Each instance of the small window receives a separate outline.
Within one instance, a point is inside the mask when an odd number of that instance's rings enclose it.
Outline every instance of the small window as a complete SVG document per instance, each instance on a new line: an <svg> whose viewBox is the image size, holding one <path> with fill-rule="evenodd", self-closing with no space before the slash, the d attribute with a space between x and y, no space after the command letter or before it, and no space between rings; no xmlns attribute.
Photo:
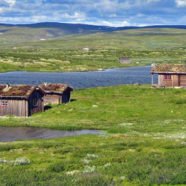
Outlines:
<svg viewBox="0 0 186 186"><path fill-rule="evenodd" d="M167 80L171 80L171 75L164 75L164 79Z"/></svg>
<svg viewBox="0 0 186 186"><path fill-rule="evenodd" d="M6 107L8 105L8 101L6 100L1 100L0 103L0 107Z"/></svg>

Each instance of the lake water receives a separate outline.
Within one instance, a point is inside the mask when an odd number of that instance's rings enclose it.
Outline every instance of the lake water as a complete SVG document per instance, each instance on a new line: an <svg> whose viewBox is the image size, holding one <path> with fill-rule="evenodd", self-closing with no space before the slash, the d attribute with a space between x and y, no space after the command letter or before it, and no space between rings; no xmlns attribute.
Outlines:
<svg viewBox="0 0 186 186"><path fill-rule="evenodd" d="M135 83L144 84L151 84L150 67L148 66L146 67L133 67L117 69L109 69L104 71L82 72L63 72L59 73L47 72L14 72L0 73L0 84L8 83L11 84L32 84L36 85L44 82L53 83L65 83L69 84L75 88L77 89L80 88L85 88L101 86L109 86L123 84L137 84Z"/></svg>
<svg viewBox="0 0 186 186"><path fill-rule="evenodd" d="M38 139L45 139L58 138L70 136L75 136L91 134L92 135L98 135L103 133L102 131L96 130L84 130L68 131L54 130L42 128L24 127L0 127L0 142L7 142L23 140Z"/></svg>

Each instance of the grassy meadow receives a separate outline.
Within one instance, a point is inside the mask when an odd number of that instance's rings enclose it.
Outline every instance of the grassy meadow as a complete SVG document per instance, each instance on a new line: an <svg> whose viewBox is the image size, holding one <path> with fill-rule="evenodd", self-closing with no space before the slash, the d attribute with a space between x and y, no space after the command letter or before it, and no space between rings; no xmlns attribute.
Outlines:
<svg viewBox="0 0 186 186"><path fill-rule="evenodd" d="M100 135L89 135L43 140L32 140L0 143L0 186L57 186L62 185L69 186L122 185L127 186L134 185L186 185L186 116L185 112L186 104L186 89L153 89L148 85L132 85L126 86L100 87L74 91L72 95L73 101L65 105L55 105L45 112L36 114L29 118L0 117L0 126L24 126L41 127L63 130L98 129L104 132ZM30 40L24 30L17 29L15 34L15 30L10 30L7 36L0 34L0 72L15 71L77 71L100 70L109 68L133 66L143 66L155 63L186 63L186 29L140 29L120 31L109 33L99 33L83 35L71 35L53 39L41 40L46 31L30 29ZM130 64L119 64L119 58L126 57L130 60ZM83 49L89 47L89 52Z"/></svg>
<svg viewBox="0 0 186 186"><path fill-rule="evenodd" d="M117 67L136 66L142 66L149 65L153 63L186 63L186 29L148 29L140 29L119 31L108 33L101 33L78 35L65 36L55 39L49 39L45 41L35 40L32 42L26 42L24 38L24 34L16 39L13 34L6 37L2 36L0 37L0 41L3 43L0 47L0 72L13 71L79 71L98 70ZM119 59L126 56L130 60L130 64L120 64ZM38 30L38 34L36 34L36 30L30 30L32 38L34 33L36 36L40 37L40 30ZM85 48L89 48L89 51L83 50Z"/></svg>
<svg viewBox="0 0 186 186"><path fill-rule="evenodd" d="M0 118L0 126L22 126L45 127L56 129L70 130L81 129L97 129L105 131L102 135L89 135L74 137L69 137L58 139L21 141L5 143L0 143L0 185L44 185L94 185L181 185L186 185L186 117L185 113L186 99L186 89L153 89L147 85L139 86L135 85L125 86L101 87L74 91L72 97L75 100L65 105L57 105L43 113L36 114L32 117L28 118Z"/></svg>

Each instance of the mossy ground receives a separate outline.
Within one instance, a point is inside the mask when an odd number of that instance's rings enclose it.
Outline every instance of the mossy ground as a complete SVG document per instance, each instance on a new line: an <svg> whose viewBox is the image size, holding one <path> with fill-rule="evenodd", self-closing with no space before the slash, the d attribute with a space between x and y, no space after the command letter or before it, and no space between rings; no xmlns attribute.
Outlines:
<svg viewBox="0 0 186 186"><path fill-rule="evenodd" d="M102 135L89 135L74 137L68 137L60 139L24 141L0 144L0 185L161 185L186 185L186 117L185 113L186 99L186 89L153 89L148 86L132 86L119 86L99 88L94 88L74 91L72 98L76 100L65 105L54 106L53 108L43 113L36 114L30 118L23 119L13 118L5 118L0 120L0 125L7 126L24 126L45 127L68 130L79 129L99 129L107 132ZM18 158L25 158L30 160L30 163L17 165L13 162Z"/></svg>

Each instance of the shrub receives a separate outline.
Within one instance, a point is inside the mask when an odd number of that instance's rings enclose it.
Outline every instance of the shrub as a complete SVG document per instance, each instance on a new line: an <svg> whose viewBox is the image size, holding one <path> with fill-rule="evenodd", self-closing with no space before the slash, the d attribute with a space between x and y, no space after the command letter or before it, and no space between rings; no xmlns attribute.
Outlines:
<svg viewBox="0 0 186 186"><path fill-rule="evenodd" d="M30 160L27 158L25 157L21 157L23 158L17 158L14 163L14 165L29 165L30 164Z"/></svg>

